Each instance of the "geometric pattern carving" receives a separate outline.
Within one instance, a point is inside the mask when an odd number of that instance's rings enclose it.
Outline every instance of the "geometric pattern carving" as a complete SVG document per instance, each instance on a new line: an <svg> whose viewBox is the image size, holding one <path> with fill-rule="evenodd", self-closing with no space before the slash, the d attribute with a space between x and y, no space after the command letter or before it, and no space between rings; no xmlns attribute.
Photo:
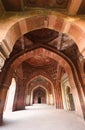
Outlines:
<svg viewBox="0 0 85 130"><path fill-rule="evenodd" d="M27 7L32 6L33 7L37 6L38 7L51 7L62 8L66 8L68 3L68 0L36 0L38 1L34 0L23 0L24 2L24 6Z"/></svg>

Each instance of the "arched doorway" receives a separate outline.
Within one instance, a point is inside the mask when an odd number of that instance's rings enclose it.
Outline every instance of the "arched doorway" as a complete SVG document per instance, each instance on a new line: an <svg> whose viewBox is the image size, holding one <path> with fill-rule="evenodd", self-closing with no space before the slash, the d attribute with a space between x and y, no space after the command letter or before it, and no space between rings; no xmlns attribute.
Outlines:
<svg viewBox="0 0 85 130"><path fill-rule="evenodd" d="M35 103L42 104L46 104L46 92L43 88L39 87L37 88L33 91L33 104L37 104Z"/></svg>
<svg viewBox="0 0 85 130"><path fill-rule="evenodd" d="M69 105L69 110L75 110L74 99L73 100L73 95L69 86L66 86L66 94L68 98L68 105L69 103L68 107Z"/></svg>
<svg viewBox="0 0 85 130"><path fill-rule="evenodd" d="M67 73L65 73L61 79L61 83L62 93L63 101L64 109L67 110L75 110L74 100L75 100L73 97L72 89L70 83L69 84L69 79Z"/></svg>
<svg viewBox="0 0 85 130"><path fill-rule="evenodd" d="M32 105L33 103L33 94L34 90L38 88L39 86L46 91L46 104L51 105L55 104L55 99L54 86L51 80L47 77L46 76L46 75L42 73L42 70L41 72L37 72L37 74L36 76L34 72L32 75L30 76L32 76L30 80L29 79L29 82L27 78L26 92L26 105Z"/></svg>

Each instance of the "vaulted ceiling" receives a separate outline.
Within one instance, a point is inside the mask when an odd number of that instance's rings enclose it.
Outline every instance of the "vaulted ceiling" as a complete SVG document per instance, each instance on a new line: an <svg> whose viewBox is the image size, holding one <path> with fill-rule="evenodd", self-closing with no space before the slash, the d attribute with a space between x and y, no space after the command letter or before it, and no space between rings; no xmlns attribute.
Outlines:
<svg viewBox="0 0 85 130"><path fill-rule="evenodd" d="M56 49L58 51L64 55L71 60L75 65L75 59L77 59L80 54L79 55L79 51L74 41L67 35L63 33L52 30L52 29L43 28L41 29L37 29L29 32L23 35L17 40L9 57L10 58L5 61L7 62L14 56L18 57L18 56L21 52L23 55L25 51L28 51L28 49L32 50L35 45L41 46L40 45L44 46L44 48L48 48L48 47ZM7 13L11 12L13 13L29 11L30 8L33 9L37 8L57 10L63 13L65 13L69 15L77 15L82 14L82 16L85 12L84 10L85 4L85 0L36 0L1 0L0 3L0 14ZM22 63L22 69L24 76L24 78L27 78L32 72L43 71L47 76L47 73L54 83L56 80L56 78L58 62L57 62L51 58L46 56L42 54L37 54L29 58ZM64 71L63 65L61 67Z"/></svg>
<svg viewBox="0 0 85 130"><path fill-rule="evenodd" d="M19 1L15 0L1 0L0 5L0 11L1 13L3 9L5 12L8 11L22 11L29 10L31 6L32 7L37 7L46 8L50 8L58 10L63 12L67 12L67 14L75 15L78 14L78 15L81 14L81 15L85 14L85 0L36 0L38 1L34 0L17 0Z"/></svg>
<svg viewBox="0 0 85 130"><path fill-rule="evenodd" d="M43 29L38 29L27 33L25 34L17 40L14 46L12 53L11 53L9 58L10 58L16 55L17 57L19 53L23 53L22 54L29 49L33 48L35 45L38 46L42 45L43 47L48 49L48 47L55 49L58 51L59 51L63 54L61 55L66 55L66 57L70 58L74 63L75 65L75 59L79 57L78 56L79 52L77 47L75 43L70 37L65 34L49 29L45 28L41 28ZM36 76L39 72L39 74L44 73L45 76L46 74L48 78L54 83L56 82L57 74L58 60L57 63L54 59L50 58L50 54L49 57L46 56L42 53L38 54L38 53L35 54L34 52L34 55L26 60L22 63L23 74L25 79L29 79L32 74L36 74ZM64 70L63 65L63 63L61 67L63 71Z"/></svg>
<svg viewBox="0 0 85 130"><path fill-rule="evenodd" d="M25 49L30 47L28 46L34 46L32 45L37 44L41 45L39 44L50 45L52 47L53 47L60 51L61 50L65 50L69 48L69 47L76 46L73 40L67 35L53 30L45 28L40 29L36 30L35 30L28 33L27 33L21 37L17 40L15 45L14 48L13 52L12 52L13 54L18 52L20 50ZM36 56L36 58L37 60L42 58L42 62L44 59L44 57L42 56ZM35 57L34 55L34 59L35 61ZM30 61L31 63L31 60Z"/></svg>
<svg viewBox="0 0 85 130"><path fill-rule="evenodd" d="M50 92L52 91L52 87L50 82L48 81L43 77L39 76L40 77L35 78L31 81L29 82L28 86L29 88L27 89L31 90L36 86L42 85L43 86Z"/></svg>

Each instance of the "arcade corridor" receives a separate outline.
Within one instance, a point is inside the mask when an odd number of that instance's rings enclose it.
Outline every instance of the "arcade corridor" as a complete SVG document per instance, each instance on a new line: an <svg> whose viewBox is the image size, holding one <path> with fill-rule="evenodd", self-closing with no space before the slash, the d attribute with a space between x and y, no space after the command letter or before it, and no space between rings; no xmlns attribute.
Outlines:
<svg viewBox="0 0 85 130"><path fill-rule="evenodd" d="M5 130L11 129L13 130L21 128L22 130L26 128L30 130L45 130L65 130L85 130L85 124L84 122L85 118L85 0L0 0L0 125L3 125L0 129Z"/></svg>

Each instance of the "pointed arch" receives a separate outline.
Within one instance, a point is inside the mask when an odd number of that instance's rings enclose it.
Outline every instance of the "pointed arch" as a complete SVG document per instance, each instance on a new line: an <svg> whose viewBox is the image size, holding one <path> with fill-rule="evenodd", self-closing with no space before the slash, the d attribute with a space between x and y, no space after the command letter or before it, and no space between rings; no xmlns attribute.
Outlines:
<svg viewBox="0 0 85 130"><path fill-rule="evenodd" d="M74 40L78 47L80 51L84 56L85 54L85 21L79 18L71 17L69 17L63 14L57 12L53 12L53 14L49 15L49 13L51 12L47 11L47 14L44 14L43 10L41 13L37 12L37 15L36 12L33 16L27 15L23 16L23 18L20 16L14 17L16 18L11 18L7 21L3 22L3 24L0 24L2 29L0 32L0 41L2 49L4 50L8 58L12 50L15 43L19 38L20 37L26 33L37 29L46 28L54 30L60 32L65 33L71 37ZM4 25L7 24L6 28L4 28Z"/></svg>
<svg viewBox="0 0 85 130"><path fill-rule="evenodd" d="M9 78L9 75L13 76L11 74L16 67L24 61L32 57L36 54L41 54L41 53L46 56L51 58L58 62L62 67L63 64L63 67L69 76L70 81L72 85L73 93L75 100L75 105L77 113L81 115L81 116L85 116L84 113L84 107L85 109L84 104L85 106L84 97L84 93L80 82L79 81L78 77L77 72L73 64L66 56L61 54L62 53L57 51L57 50L50 48L46 48L42 46L38 46L37 48L34 48L34 50L28 51L25 53L23 54L25 55L20 55L19 57L15 58L11 64L7 72L7 74L4 74L8 77L5 77L4 84L6 84L6 85L6 86L3 85L4 88L7 87L8 84L9 85L11 81L9 83L8 79L10 80L12 77ZM83 105L82 107L81 103L82 101Z"/></svg>

